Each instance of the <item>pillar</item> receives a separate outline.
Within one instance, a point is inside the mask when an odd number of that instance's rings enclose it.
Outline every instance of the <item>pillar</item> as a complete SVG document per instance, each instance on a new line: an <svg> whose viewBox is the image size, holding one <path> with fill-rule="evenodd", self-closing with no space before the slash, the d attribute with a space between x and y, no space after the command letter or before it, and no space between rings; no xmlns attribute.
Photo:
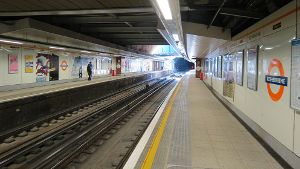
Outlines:
<svg viewBox="0 0 300 169"><path fill-rule="evenodd" d="M116 58L112 58L112 71L116 71L117 62Z"/></svg>
<svg viewBox="0 0 300 169"><path fill-rule="evenodd" d="M117 57L116 60L116 73L117 75L121 74L121 57Z"/></svg>
<svg viewBox="0 0 300 169"><path fill-rule="evenodd" d="M196 77L196 78L200 78L201 70L201 59L197 57L196 60L196 75L195 73Z"/></svg>

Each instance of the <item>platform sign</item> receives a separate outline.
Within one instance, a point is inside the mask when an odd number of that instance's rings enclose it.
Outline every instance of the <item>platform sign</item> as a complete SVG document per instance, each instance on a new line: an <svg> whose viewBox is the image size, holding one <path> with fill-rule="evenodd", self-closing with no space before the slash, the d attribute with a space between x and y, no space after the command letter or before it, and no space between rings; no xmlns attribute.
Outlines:
<svg viewBox="0 0 300 169"><path fill-rule="evenodd" d="M265 77L265 82L267 83L267 87L270 98L274 101L279 101L283 95L284 91L284 89L288 84L288 77L285 76L284 69L283 65L279 59L274 59L269 63L268 70L268 71ZM276 92L272 91L271 86L271 85L275 85L279 86L279 90ZM272 75L272 69L274 72L274 68L275 70L279 70L279 77L277 72L275 75Z"/></svg>
<svg viewBox="0 0 300 169"><path fill-rule="evenodd" d="M294 40L290 43L292 43L292 48L291 67L291 85L290 104L291 108L298 110L300 110L300 40Z"/></svg>
<svg viewBox="0 0 300 169"><path fill-rule="evenodd" d="M66 71L69 65L68 64L66 60L63 60L60 65L61 69L64 71Z"/></svg>

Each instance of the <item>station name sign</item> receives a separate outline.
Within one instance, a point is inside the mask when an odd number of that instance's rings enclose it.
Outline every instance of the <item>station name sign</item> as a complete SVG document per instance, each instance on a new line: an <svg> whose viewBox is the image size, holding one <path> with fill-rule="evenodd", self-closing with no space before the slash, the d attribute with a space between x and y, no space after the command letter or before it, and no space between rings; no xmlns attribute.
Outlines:
<svg viewBox="0 0 300 169"><path fill-rule="evenodd" d="M288 82L288 77L277 76L267 75L265 77L266 84L267 83L283 86L287 86Z"/></svg>

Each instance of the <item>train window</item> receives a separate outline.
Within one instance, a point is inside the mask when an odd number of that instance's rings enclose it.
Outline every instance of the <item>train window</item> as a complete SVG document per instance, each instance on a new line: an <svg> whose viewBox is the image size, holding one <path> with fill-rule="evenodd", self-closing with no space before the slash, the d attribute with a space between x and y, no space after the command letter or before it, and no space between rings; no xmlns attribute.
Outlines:
<svg viewBox="0 0 300 169"><path fill-rule="evenodd" d="M247 86L248 88L256 91L257 89L257 83L258 75L257 77L258 61L258 46L253 46L255 47L248 48L247 53Z"/></svg>
<svg viewBox="0 0 300 169"><path fill-rule="evenodd" d="M242 50L237 52L236 51L235 57L236 55L236 84L243 86L243 73L244 67L243 69L244 65L244 50Z"/></svg>

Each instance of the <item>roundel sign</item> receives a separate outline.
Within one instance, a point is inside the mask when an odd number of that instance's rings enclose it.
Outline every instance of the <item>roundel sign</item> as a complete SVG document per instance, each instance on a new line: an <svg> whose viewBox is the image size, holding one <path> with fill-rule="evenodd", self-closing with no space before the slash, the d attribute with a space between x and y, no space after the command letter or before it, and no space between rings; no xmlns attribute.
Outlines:
<svg viewBox="0 0 300 169"><path fill-rule="evenodd" d="M62 61L60 66L63 71L66 71L68 67L68 64L66 60L64 60Z"/></svg>
<svg viewBox="0 0 300 169"><path fill-rule="evenodd" d="M268 69L268 73L265 77L265 80L267 84L267 87L270 98L274 101L278 101L280 100L282 96L284 91L284 87L287 86L288 82L288 77L285 77L284 70L282 63L277 59L273 59L270 63ZM273 68L278 68L280 76L277 76L271 75L271 72ZM280 87L276 94L274 93L271 88L271 84L275 85L279 85Z"/></svg>

